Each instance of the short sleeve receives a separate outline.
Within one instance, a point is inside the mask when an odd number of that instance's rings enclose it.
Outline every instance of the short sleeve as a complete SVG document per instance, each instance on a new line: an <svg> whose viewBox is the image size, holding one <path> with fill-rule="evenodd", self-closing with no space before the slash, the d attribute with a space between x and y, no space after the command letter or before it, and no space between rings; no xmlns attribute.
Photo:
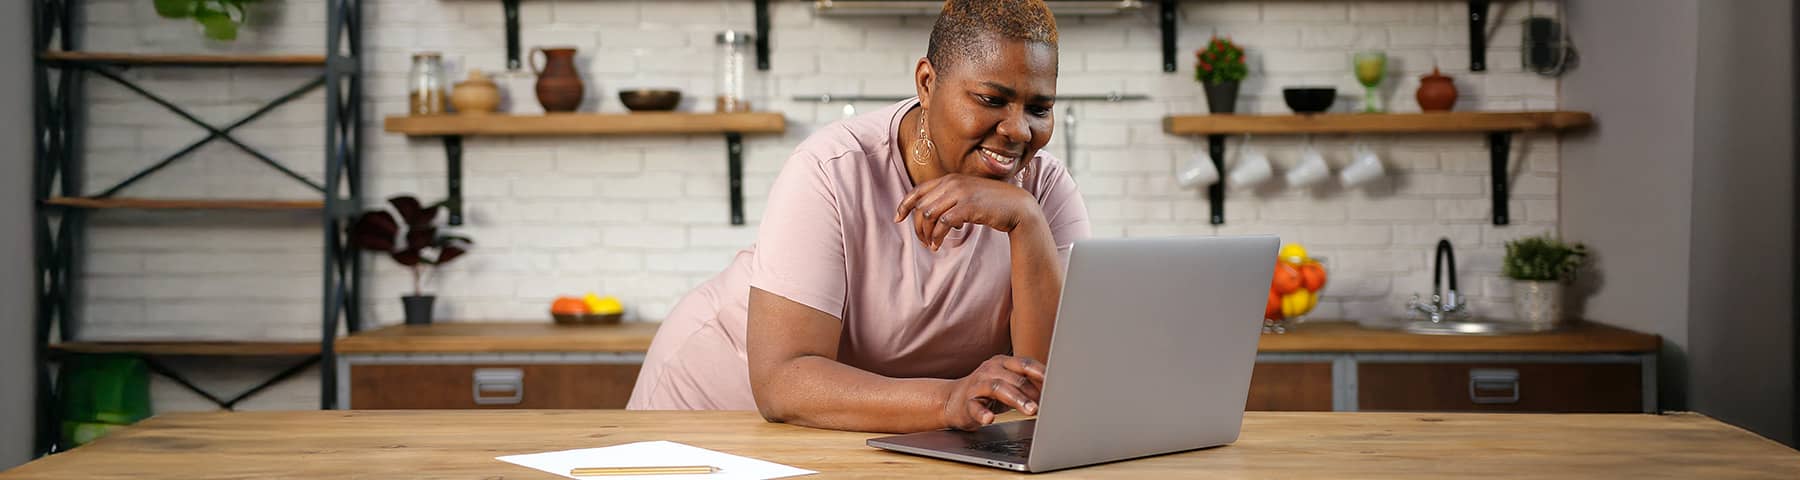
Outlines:
<svg viewBox="0 0 1800 480"><path fill-rule="evenodd" d="M802 304L842 319L847 291L844 231L837 187L824 170L825 164L811 154L797 151L782 169L771 188L761 224L750 269L750 286Z"/></svg>
<svg viewBox="0 0 1800 480"><path fill-rule="evenodd" d="M1057 248L1065 262L1074 242L1092 237L1091 226L1085 204L1072 177L1059 161L1047 156L1037 162L1044 167L1039 177L1037 197Z"/></svg>

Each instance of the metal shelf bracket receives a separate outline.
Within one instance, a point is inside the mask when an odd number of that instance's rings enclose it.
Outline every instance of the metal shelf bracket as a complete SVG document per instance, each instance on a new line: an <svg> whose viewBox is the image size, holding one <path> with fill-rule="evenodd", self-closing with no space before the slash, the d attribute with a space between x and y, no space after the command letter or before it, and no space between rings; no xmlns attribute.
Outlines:
<svg viewBox="0 0 1800 480"><path fill-rule="evenodd" d="M1510 224L1508 173L1508 165L1512 132L1489 132L1488 137L1490 155L1493 225L1506 225Z"/></svg>
<svg viewBox="0 0 1800 480"><path fill-rule="evenodd" d="M1167 73L1177 72L1178 68L1176 59L1177 39L1178 30L1177 25L1177 16L1178 0L1161 0L1160 5L1159 23L1162 43L1163 71Z"/></svg>
<svg viewBox="0 0 1800 480"><path fill-rule="evenodd" d="M1470 60L1470 71L1480 72L1486 70L1486 29L1490 0L1468 0L1469 16Z"/></svg>

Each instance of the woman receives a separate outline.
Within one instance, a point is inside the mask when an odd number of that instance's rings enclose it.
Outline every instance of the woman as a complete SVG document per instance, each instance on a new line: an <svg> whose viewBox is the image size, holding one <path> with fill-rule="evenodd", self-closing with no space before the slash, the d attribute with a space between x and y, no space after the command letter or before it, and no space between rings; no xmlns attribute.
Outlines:
<svg viewBox="0 0 1800 480"><path fill-rule="evenodd" d="M1068 248L1091 233L1084 206L1064 166L1041 150L1050 140L1057 70L1057 34L1053 17L1041 0L950 0L933 28L927 55L915 67L916 98L826 127L799 146L773 184L756 245L674 307L652 343L628 409L757 409L770 421L844 430L904 432L949 428L973 429L989 423L1006 407L1035 415Z"/></svg>

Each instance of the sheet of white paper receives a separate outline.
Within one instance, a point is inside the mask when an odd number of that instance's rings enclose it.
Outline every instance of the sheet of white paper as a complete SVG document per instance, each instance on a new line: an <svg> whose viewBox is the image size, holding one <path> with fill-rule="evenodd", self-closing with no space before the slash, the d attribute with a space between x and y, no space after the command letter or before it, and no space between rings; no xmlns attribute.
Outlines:
<svg viewBox="0 0 1800 480"><path fill-rule="evenodd" d="M760 460L718 452L669 441L648 441L598 448L580 449L495 457L499 460L569 478L620 480L669 480L692 479L721 480L761 480L815 474L816 472ZM628 476L576 477L568 475L571 469L585 467L640 467L645 466L717 466L720 471L710 474Z"/></svg>

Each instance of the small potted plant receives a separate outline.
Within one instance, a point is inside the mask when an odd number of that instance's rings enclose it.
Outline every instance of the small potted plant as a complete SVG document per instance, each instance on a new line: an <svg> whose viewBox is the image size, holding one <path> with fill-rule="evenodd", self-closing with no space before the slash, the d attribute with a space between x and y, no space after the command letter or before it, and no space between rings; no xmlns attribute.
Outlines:
<svg viewBox="0 0 1800 480"><path fill-rule="evenodd" d="M1215 114L1230 113L1234 112L1241 81L1248 75L1242 48L1230 40L1215 36L1208 43L1207 47L1196 51L1196 64L1195 77L1197 82L1201 83L1205 91L1210 111Z"/></svg>
<svg viewBox="0 0 1800 480"><path fill-rule="evenodd" d="M1547 236L1533 236L1506 242L1503 269L1504 275L1513 280L1513 301L1517 318L1537 330L1548 330L1561 326L1563 321L1564 288L1567 282L1574 279L1584 262L1587 254L1586 247L1579 243L1570 244Z"/></svg>
<svg viewBox="0 0 1800 480"><path fill-rule="evenodd" d="M426 207L413 196L397 196L389 199L388 204L392 209L373 210L363 213L348 229L349 242L357 248L386 253L399 264L410 269L413 276L413 295L402 296L406 325L420 325L431 323L435 296L422 293L425 274L465 254L473 241L466 237L446 233L436 225L443 202Z"/></svg>
<svg viewBox="0 0 1800 480"><path fill-rule="evenodd" d="M259 0L153 0L154 9L159 16L172 19L191 18L200 25L203 33L209 39L220 41L231 41L236 40L240 25L249 17L245 6Z"/></svg>

